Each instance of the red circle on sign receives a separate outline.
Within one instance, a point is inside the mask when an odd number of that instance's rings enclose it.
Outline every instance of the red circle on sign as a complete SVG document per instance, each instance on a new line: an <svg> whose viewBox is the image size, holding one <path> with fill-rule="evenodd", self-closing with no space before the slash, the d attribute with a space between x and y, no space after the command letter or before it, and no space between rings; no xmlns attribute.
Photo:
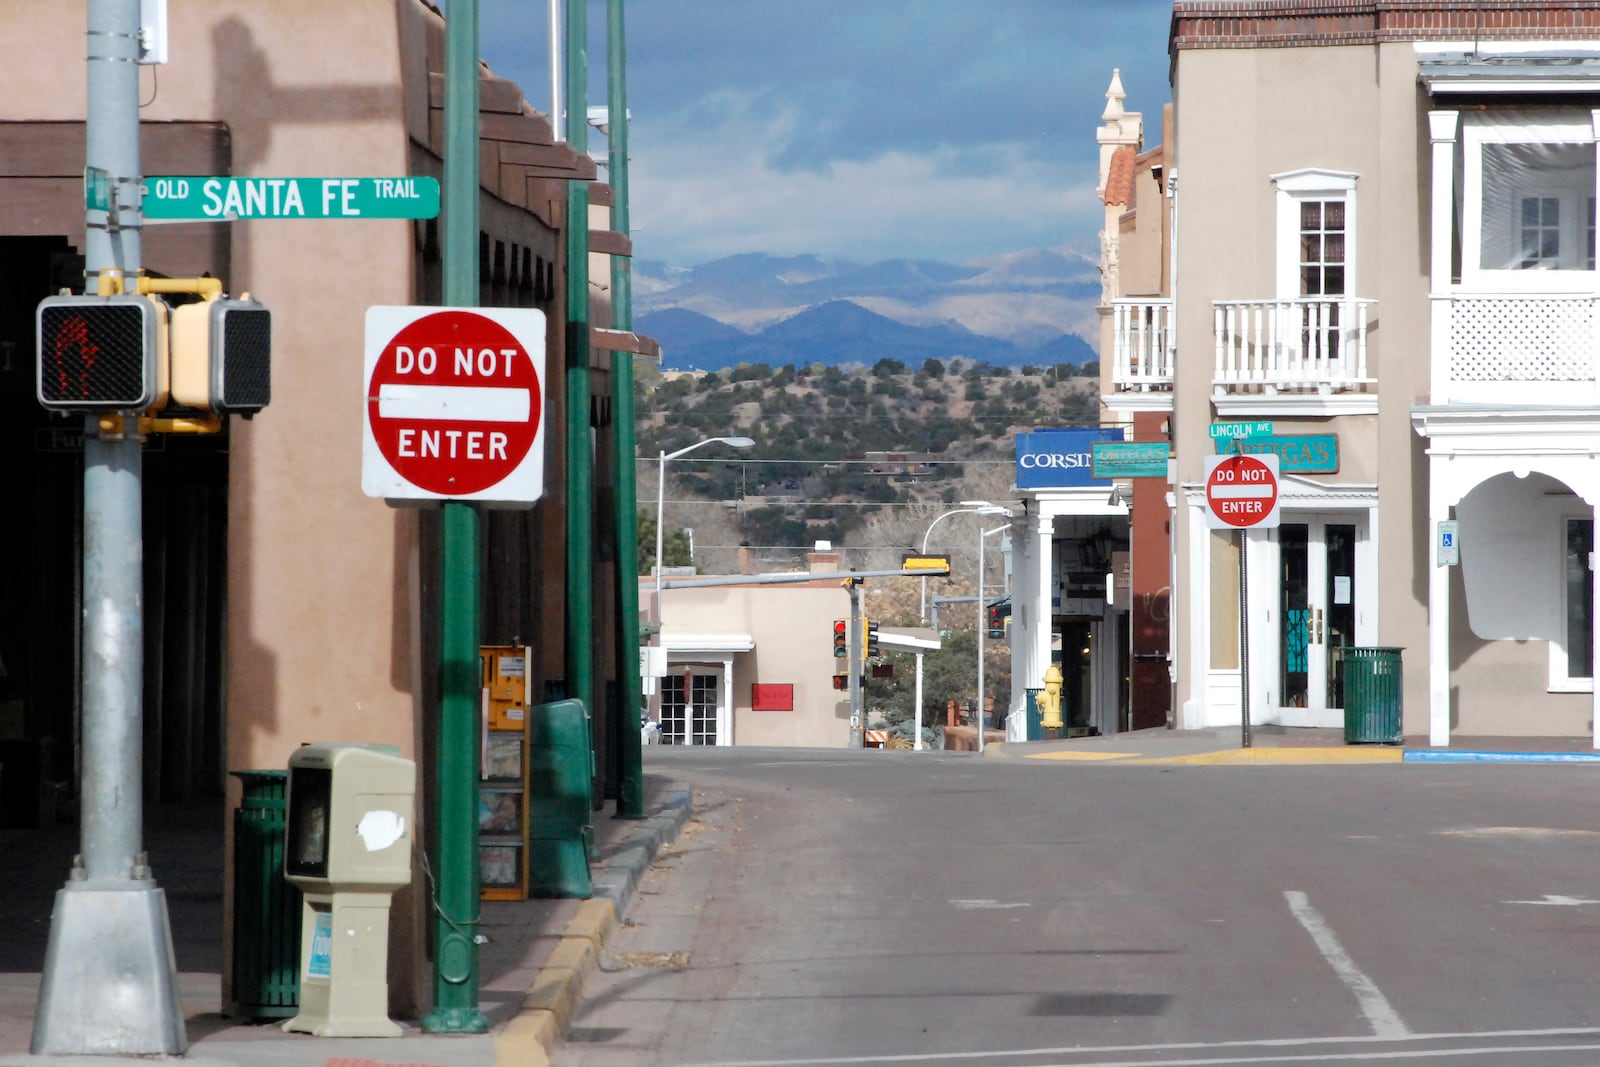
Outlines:
<svg viewBox="0 0 1600 1067"><path fill-rule="evenodd" d="M378 449L394 470L407 482L425 491L451 497L477 493L500 483L526 460L538 431L543 405L535 362L510 331L496 321L470 311L452 310L429 314L406 325L382 348L368 382L368 422Z"/></svg>
<svg viewBox="0 0 1600 1067"><path fill-rule="evenodd" d="M1230 526L1244 528L1257 525L1266 519L1277 506L1278 482L1273 470L1261 459L1248 455L1222 457L1208 476L1205 489L1208 506L1217 519Z"/></svg>

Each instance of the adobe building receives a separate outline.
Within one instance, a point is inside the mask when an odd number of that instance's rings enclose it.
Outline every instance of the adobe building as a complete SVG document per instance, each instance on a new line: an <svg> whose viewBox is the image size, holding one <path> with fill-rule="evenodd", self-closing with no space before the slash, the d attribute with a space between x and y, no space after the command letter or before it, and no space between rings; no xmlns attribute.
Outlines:
<svg viewBox="0 0 1600 1067"><path fill-rule="evenodd" d="M144 461L145 787L149 802L216 803L218 820L240 797L230 770L279 768L306 741L387 744L419 765L418 813L429 812L438 686L439 511L395 508L362 494L363 320L369 306L441 304L439 220L262 220L146 225L143 269L158 277L217 276L230 294L250 293L272 311L272 405L215 436L165 436L148 443ZM34 307L47 294L84 291L85 7L82 2L10 6L10 38L28 43L6 65L0 160L0 463L10 474L12 520L0 526L1 733L6 774L0 814L15 824L40 818L39 790L70 799L79 789L78 566L82 516L82 420L49 416L34 399ZM443 16L423 0L255 3L170 0L168 62L140 70L142 171L155 175L433 177L442 175ZM616 533L604 509L611 496L610 352L594 347L586 408L567 410L564 236L567 182L594 180L595 164L552 140L550 126L510 83L481 70L480 304L543 309L546 318L544 498L528 509L483 513L482 643L529 645L528 680L536 701L569 696L565 442L569 418L584 419L595 431L596 542ZM390 1006L397 1017L416 1018L427 1008L426 907L420 877L395 900ZM615 554L584 545L595 573L593 693L616 690ZM591 708L602 780L608 775L612 708ZM614 237L596 246L626 255L627 241Z"/></svg>

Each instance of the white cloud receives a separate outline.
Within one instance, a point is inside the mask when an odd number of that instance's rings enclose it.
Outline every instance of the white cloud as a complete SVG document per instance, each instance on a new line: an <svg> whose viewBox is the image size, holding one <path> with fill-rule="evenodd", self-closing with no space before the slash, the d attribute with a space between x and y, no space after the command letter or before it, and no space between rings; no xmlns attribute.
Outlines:
<svg viewBox="0 0 1600 1067"><path fill-rule="evenodd" d="M927 152L887 151L862 161L838 161L809 170L781 170L772 162L806 139L806 120L798 109L786 106L763 118L729 94L694 109L698 117L721 113L714 123L677 121L655 124L636 114L630 141L631 220L638 256L692 264L746 251L779 255L811 253L861 260L903 257L960 261L1019 249L1062 245L1098 231L1100 217L1092 173L1067 173L1063 166L1030 160L1023 144L974 147L943 146Z"/></svg>

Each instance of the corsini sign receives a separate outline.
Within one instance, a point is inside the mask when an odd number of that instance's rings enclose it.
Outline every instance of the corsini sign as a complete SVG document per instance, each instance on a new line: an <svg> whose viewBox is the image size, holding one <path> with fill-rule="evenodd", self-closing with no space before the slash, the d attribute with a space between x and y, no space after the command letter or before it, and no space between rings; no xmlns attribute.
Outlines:
<svg viewBox="0 0 1600 1067"><path fill-rule="evenodd" d="M1068 429L1041 430L1016 435L1016 486L1021 489L1080 487L1107 484L1107 480L1094 478L1092 447L1095 442L1123 441L1123 430L1119 428L1076 428Z"/></svg>

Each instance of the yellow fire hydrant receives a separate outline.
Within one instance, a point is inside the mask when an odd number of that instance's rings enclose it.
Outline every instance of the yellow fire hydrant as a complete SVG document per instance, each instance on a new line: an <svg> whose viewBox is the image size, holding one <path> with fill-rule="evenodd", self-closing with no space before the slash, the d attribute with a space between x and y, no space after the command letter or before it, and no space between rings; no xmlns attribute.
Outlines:
<svg viewBox="0 0 1600 1067"><path fill-rule="evenodd" d="M1044 691L1036 698L1042 712L1041 726L1046 730L1060 730L1064 725L1061 714L1063 674L1057 665L1053 663L1048 666L1044 676Z"/></svg>

